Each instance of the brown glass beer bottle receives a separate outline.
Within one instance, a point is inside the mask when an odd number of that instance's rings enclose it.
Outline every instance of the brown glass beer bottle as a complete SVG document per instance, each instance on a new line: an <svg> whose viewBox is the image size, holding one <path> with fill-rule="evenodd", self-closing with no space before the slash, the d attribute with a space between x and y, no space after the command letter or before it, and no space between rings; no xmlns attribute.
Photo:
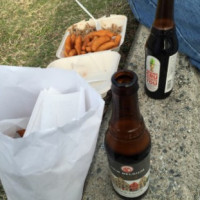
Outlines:
<svg viewBox="0 0 200 200"><path fill-rule="evenodd" d="M111 181L115 191L124 198L130 198L132 199L143 195L147 191L149 183L150 155L151 143L150 134L145 126L143 118L139 110L138 99L137 92L139 87L137 75L133 72L128 70L124 70L115 73L112 77L112 115L109 123L109 127L106 133L105 138L105 146L108 158L109 165L110 171Z"/></svg>
<svg viewBox="0 0 200 200"><path fill-rule="evenodd" d="M148 96L155 99L163 99L169 96L173 88L174 82L175 70L176 60L178 48L178 41L177 39L175 25L173 17L174 13L174 0L158 0L156 15L154 22L152 26L150 35L146 42L145 49L145 75L146 79L145 90Z"/></svg>

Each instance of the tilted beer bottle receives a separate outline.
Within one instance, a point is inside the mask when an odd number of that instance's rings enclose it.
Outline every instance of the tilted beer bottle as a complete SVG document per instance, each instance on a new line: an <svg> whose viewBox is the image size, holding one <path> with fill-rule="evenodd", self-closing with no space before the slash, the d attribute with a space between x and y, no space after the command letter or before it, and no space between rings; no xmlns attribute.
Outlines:
<svg viewBox="0 0 200 200"><path fill-rule="evenodd" d="M139 87L137 75L133 72L128 70L123 70L115 73L112 77L112 115L109 123L109 127L106 133L105 138L105 146L108 158L110 173L112 184L116 192L121 196L128 198L135 198L143 195L147 191L149 183L150 155L151 143L150 134L145 126L143 118L139 110L138 99L137 92Z"/></svg>
<svg viewBox="0 0 200 200"><path fill-rule="evenodd" d="M178 48L178 43L175 26L173 18L174 12L174 0L158 0L156 15L154 22L152 26L150 35L146 42L145 55L146 53L145 62L145 73L146 81L145 88L147 95L155 99L163 99L169 96L173 88L174 82L175 70L176 60Z"/></svg>

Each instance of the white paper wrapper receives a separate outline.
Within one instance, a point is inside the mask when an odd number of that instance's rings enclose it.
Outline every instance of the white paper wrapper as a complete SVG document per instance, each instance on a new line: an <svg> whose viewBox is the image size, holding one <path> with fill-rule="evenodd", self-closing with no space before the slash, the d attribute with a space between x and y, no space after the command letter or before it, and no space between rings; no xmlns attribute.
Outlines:
<svg viewBox="0 0 200 200"><path fill-rule="evenodd" d="M94 153L103 111L104 103L99 94L74 72L65 70L50 68L48 69L13 67L0 66L0 89L1 93L0 104L0 177L7 196L9 200L56 200L54 199L64 200L68 199L73 200L79 200L81 199L84 182ZM15 132L26 127L39 94L43 89L54 87L59 93L70 94L74 95L83 88L85 92L85 110L82 110L82 115L76 116L70 121L63 122L57 127L44 128L46 125L38 131L33 132L25 137L21 138L11 138L17 136Z"/></svg>
<svg viewBox="0 0 200 200"><path fill-rule="evenodd" d="M122 27L122 31L121 33L122 39L121 37L120 45L117 47L112 49L112 50L117 51L119 51L121 45L123 44L125 36L127 23L127 17L123 15L110 15L109 17L105 17L105 16L98 19L96 20L100 22L101 26L102 27L106 29L107 28L109 28L113 25L111 24L116 24L117 26ZM68 31L70 27L69 27L64 35L56 53L57 58L64 58L64 47L65 41L69 33ZM79 29L84 29L84 28L87 23L92 26L92 25L95 26L93 19L88 20L90 21L86 21L84 20L77 23L76 24Z"/></svg>
<svg viewBox="0 0 200 200"><path fill-rule="evenodd" d="M103 51L101 52L85 54L85 55L63 58L54 61L48 65L48 68L53 67L57 68L74 70L75 71L83 78L103 97L104 97L111 86L111 78L113 74L117 71L120 59L120 55L118 52L108 51Z"/></svg>
<svg viewBox="0 0 200 200"><path fill-rule="evenodd" d="M83 117L86 111L85 92L85 90L81 85L79 91L72 92L65 94L63 94L52 88L48 90L43 90L40 94L38 98L34 108L25 132L24 137L26 137L32 133L37 131L49 129L49 128L60 127L65 126L66 122L70 122L75 120L79 120L82 116Z"/></svg>

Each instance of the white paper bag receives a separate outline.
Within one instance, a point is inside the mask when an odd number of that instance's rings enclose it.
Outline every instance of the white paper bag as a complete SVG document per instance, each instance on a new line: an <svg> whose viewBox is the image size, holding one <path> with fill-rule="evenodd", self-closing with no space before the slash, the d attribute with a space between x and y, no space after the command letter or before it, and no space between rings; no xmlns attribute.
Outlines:
<svg viewBox="0 0 200 200"><path fill-rule="evenodd" d="M76 200L81 199L84 182L91 163L95 148L103 111L104 103L99 94L74 72L58 69L52 69L28 68L0 66L0 91L1 95L0 102L0 178L8 198L8 200ZM47 129L42 129L32 133L22 138L14 138L16 131L26 127L40 91L54 87L58 92L68 94L80 91L80 88L84 88L85 94L85 112L80 116L74 119L67 121L64 125Z"/></svg>

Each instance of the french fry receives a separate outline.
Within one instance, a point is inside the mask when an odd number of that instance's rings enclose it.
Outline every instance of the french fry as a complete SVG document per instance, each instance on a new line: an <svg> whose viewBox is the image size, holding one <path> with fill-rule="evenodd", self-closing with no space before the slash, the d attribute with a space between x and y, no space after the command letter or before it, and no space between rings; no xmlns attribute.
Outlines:
<svg viewBox="0 0 200 200"><path fill-rule="evenodd" d="M72 48L74 46L76 38L76 36L77 35L73 34L71 36L71 42Z"/></svg>
<svg viewBox="0 0 200 200"><path fill-rule="evenodd" d="M83 36L72 33L67 38L65 42L65 49L64 53L65 57L84 54L86 53L99 51L106 50L110 49L114 47L119 46L121 40L121 36L120 34L116 34L109 30L100 30L98 31L94 31L89 33L82 38L82 37Z"/></svg>
<svg viewBox="0 0 200 200"><path fill-rule="evenodd" d="M119 46L121 39L121 35L118 34L115 38L114 43L115 41L115 45L116 47Z"/></svg>
<svg viewBox="0 0 200 200"><path fill-rule="evenodd" d="M64 52L64 56L67 57L68 57L68 54L65 50Z"/></svg>
<svg viewBox="0 0 200 200"><path fill-rule="evenodd" d="M91 52L92 51L91 47L86 47L86 52Z"/></svg>
<svg viewBox="0 0 200 200"><path fill-rule="evenodd" d="M65 43L65 49L66 53L70 53L68 52L70 51L72 47L71 40L71 36L69 35L66 40Z"/></svg>
<svg viewBox="0 0 200 200"><path fill-rule="evenodd" d="M113 41L109 41L111 42L107 42L98 47L97 51L101 51L110 49L114 47L115 47L115 42Z"/></svg>
<svg viewBox="0 0 200 200"><path fill-rule="evenodd" d="M68 56L72 56L77 55L77 53L76 49L71 49L68 55Z"/></svg>
<svg viewBox="0 0 200 200"><path fill-rule="evenodd" d="M84 36L83 43L81 50L82 48L82 51L85 51L86 47L88 42L90 42L90 38L86 36L85 38Z"/></svg>
<svg viewBox="0 0 200 200"><path fill-rule="evenodd" d="M87 47L91 46L94 41L95 40L99 37L95 36L89 39L91 40L86 44Z"/></svg>
<svg viewBox="0 0 200 200"><path fill-rule="evenodd" d="M106 35L110 37L113 37L115 34L112 32L108 30L98 30L100 31L96 31L89 33L89 36L97 36L101 37L102 36L106 36Z"/></svg>
<svg viewBox="0 0 200 200"><path fill-rule="evenodd" d="M92 42L87 45L89 46L90 45L91 46L94 42L96 40L101 37L96 36L95 35L91 41Z"/></svg>
<svg viewBox="0 0 200 200"><path fill-rule="evenodd" d="M98 37L100 38L95 39L91 46L93 52L95 52L98 48L99 47L103 44L109 41L110 41L110 37L106 35L107 36Z"/></svg>
<svg viewBox="0 0 200 200"><path fill-rule="evenodd" d="M86 54L86 51L81 51L81 54Z"/></svg>
<svg viewBox="0 0 200 200"><path fill-rule="evenodd" d="M86 47L90 47L92 45L92 41L91 41L87 43Z"/></svg>
<svg viewBox="0 0 200 200"><path fill-rule="evenodd" d="M77 52L78 56L79 55L81 54L82 42L82 37L80 35L76 37L75 44L75 48Z"/></svg>

